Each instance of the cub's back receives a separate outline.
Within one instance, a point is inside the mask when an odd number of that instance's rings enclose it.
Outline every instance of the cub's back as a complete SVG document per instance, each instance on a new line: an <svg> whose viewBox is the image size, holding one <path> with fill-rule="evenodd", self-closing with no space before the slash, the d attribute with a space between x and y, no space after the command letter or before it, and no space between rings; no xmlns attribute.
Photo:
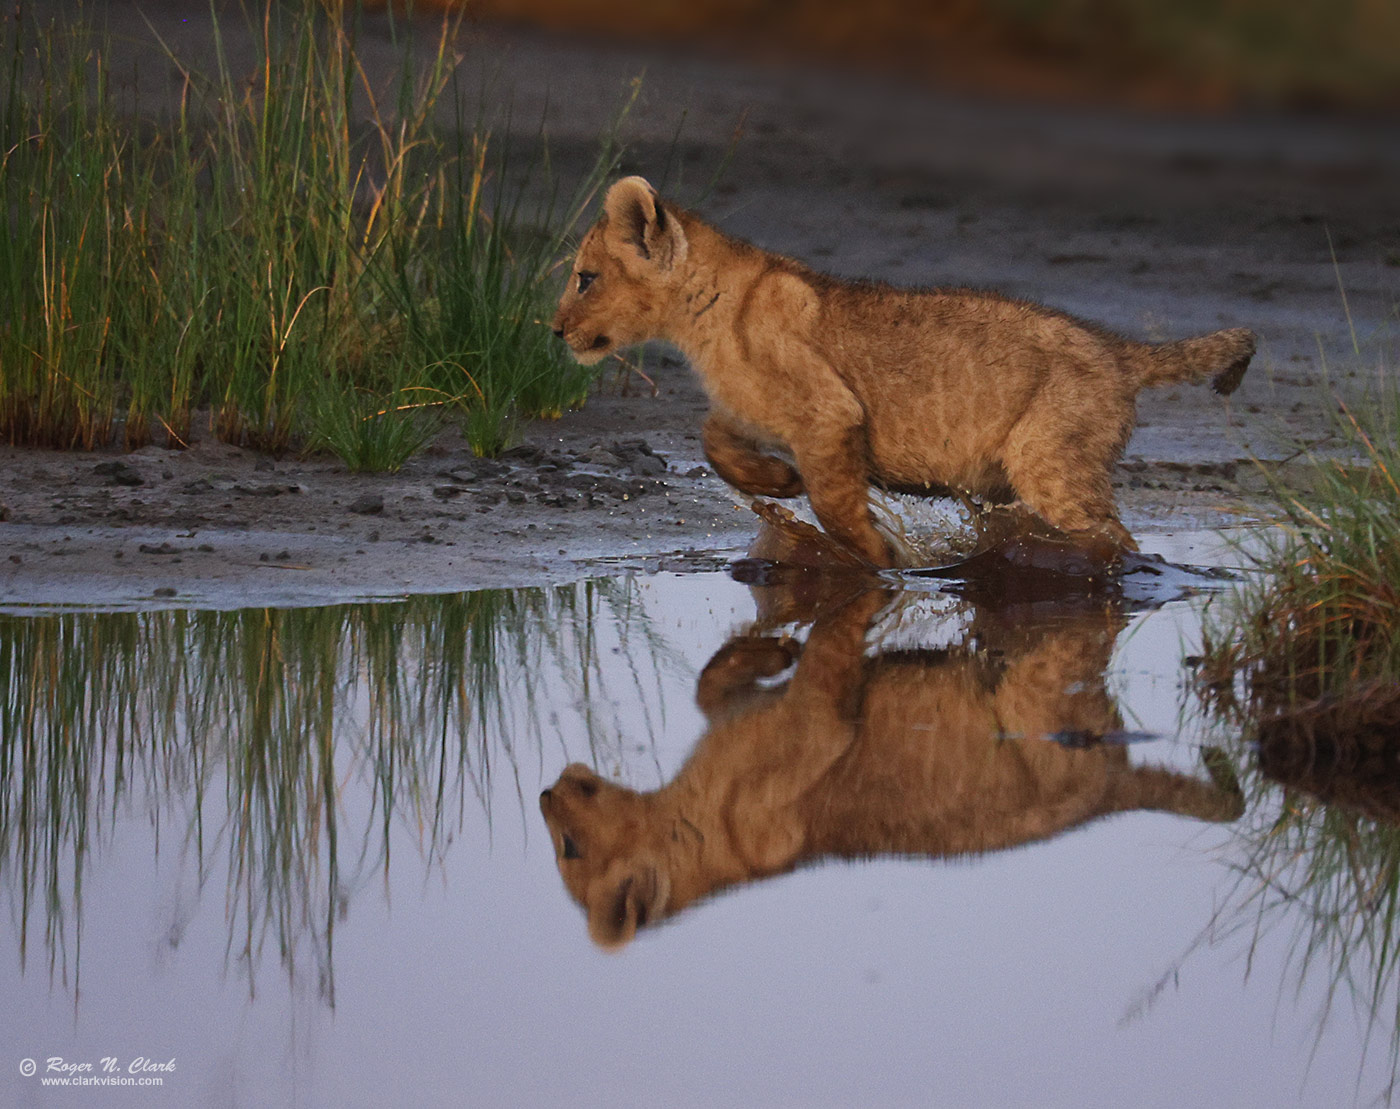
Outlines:
<svg viewBox="0 0 1400 1109"><path fill-rule="evenodd" d="M1044 736L1048 730L1104 734L1122 727L1113 702L1100 686L1066 683L1025 704L1027 692L976 655L957 653L955 658L932 662L916 656L882 658L874 662L854 743L808 799L810 845L819 853L866 855L874 849L920 855L990 850L1044 837L1092 816L1103 800L1110 775L1130 771L1122 745L1072 747Z"/></svg>

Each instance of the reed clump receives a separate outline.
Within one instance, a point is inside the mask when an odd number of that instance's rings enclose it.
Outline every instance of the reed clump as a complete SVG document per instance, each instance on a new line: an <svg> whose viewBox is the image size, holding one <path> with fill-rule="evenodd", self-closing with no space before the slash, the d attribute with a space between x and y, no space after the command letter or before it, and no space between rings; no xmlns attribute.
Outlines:
<svg viewBox="0 0 1400 1109"><path fill-rule="evenodd" d="M1311 451L1303 479L1291 487L1275 482L1271 488L1280 523L1259 537L1260 547L1250 555L1256 573L1208 613L1200 681L1208 700L1220 708L1263 719L1296 710L1301 719L1344 721L1339 704L1351 704L1360 722L1368 702L1387 714L1400 670L1400 393L1383 365L1368 395L1347 402L1328 391L1324 402L1336 415L1334 431L1326 443L1326 454Z"/></svg>
<svg viewBox="0 0 1400 1109"><path fill-rule="evenodd" d="M547 339L550 276L569 229L616 159L615 129L600 138L598 161L567 198L545 157L517 167L481 118L464 126L456 20L445 19L422 49L423 24L390 20L399 48L397 70L386 79L370 76L356 47L362 16L343 0L268 3L245 16L256 59L250 71L234 70L218 14L211 11L213 65L199 70L167 51L183 83L177 106L157 120L143 119L115 86L103 37L89 26L18 11L0 25L4 104L0 111L0 281L0 442L63 448L186 444L203 413L219 439L264 450L330 449L357 469L394 469L446 420L457 421L479 454L508 445L516 421L580 404L592 380Z"/></svg>

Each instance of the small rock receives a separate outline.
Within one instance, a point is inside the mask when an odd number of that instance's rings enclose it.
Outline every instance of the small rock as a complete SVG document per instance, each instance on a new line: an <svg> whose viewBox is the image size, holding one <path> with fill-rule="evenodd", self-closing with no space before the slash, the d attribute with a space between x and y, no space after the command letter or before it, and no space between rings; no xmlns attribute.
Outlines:
<svg viewBox="0 0 1400 1109"><path fill-rule="evenodd" d="M666 472L666 465L660 458L652 454L638 453L632 460L630 464L631 472L639 476L657 476Z"/></svg>
<svg viewBox="0 0 1400 1109"><path fill-rule="evenodd" d="M499 477L507 473L509 469L507 465L492 459L474 457L447 470L439 471L440 475L465 484L470 484L483 478Z"/></svg>
<svg viewBox="0 0 1400 1109"><path fill-rule="evenodd" d="M616 441L612 446L613 451L625 460L636 454L652 455L654 452L651 446L644 439L635 438Z"/></svg>
<svg viewBox="0 0 1400 1109"><path fill-rule="evenodd" d="M144 480L138 472L126 463L119 460L113 460L94 465L92 472L110 479L109 484L125 486L139 486L144 484Z"/></svg>
<svg viewBox="0 0 1400 1109"><path fill-rule="evenodd" d="M358 497L350 504L349 511L357 514L372 515L382 513L384 506L383 497L377 494L366 494Z"/></svg>
<svg viewBox="0 0 1400 1109"><path fill-rule="evenodd" d="M585 473L571 473L573 474L561 475L552 479L558 486L581 490L595 490L603 488L610 484L616 484L616 479L600 475Z"/></svg>
<svg viewBox="0 0 1400 1109"><path fill-rule="evenodd" d="M175 597L177 592L175 588L166 586L156 588L153 592L153 596L162 598Z"/></svg>
<svg viewBox="0 0 1400 1109"><path fill-rule="evenodd" d="M167 542L163 542L158 546L147 544L140 544L138 549L141 553L159 555L169 555L178 553L178 549L173 547Z"/></svg>
<svg viewBox="0 0 1400 1109"><path fill-rule="evenodd" d="M439 499L448 499L460 495L463 491L462 487L453 485L440 485L433 488L433 496Z"/></svg>
<svg viewBox="0 0 1400 1109"><path fill-rule="evenodd" d="M620 468L623 464L622 459L612 451L599 447L591 450L582 455L580 460L585 464L607 468Z"/></svg>

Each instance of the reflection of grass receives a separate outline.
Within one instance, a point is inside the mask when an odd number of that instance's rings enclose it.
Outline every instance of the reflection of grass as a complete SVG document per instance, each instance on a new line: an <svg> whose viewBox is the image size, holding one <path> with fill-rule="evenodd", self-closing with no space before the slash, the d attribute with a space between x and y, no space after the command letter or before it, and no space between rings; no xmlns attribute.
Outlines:
<svg viewBox="0 0 1400 1109"><path fill-rule="evenodd" d="M119 812L144 802L167 839L172 823L205 883L219 853L226 852L229 954L251 977L270 943L293 975L308 959L323 995L333 1001L332 948L335 920L359 884L388 866L391 829L406 828L430 861L439 860L462 821L469 796L489 806L491 779L517 776L520 755L541 749L548 734L585 731L593 749L620 747L623 724L596 706L610 703L596 628L612 622L626 663L666 663L627 585L593 583L570 587L413 598L402 603L305 609L0 617L0 873L25 959L32 922L42 921L51 972L77 976L84 871Z"/></svg>
<svg viewBox="0 0 1400 1109"><path fill-rule="evenodd" d="M577 403L590 380L543 328L555 291L548 272L564 235L615 159L614 135L604 136L598 162L567 205L547 164L507 167L483 122L447 133L436 123L456 89L455 24L447 22L425 62L416 61L411 22L399 21L399 65L385 89L370 79L355 48L356 15L342 0L268 3L250 16L251 72L234 72L218 19L212 21L213 72L195 72L174 56L164 60L183 77L183 92L169 121L129 119L111 83L101 37L81 23L44 22L23 9L0 17L0 436L11 443L93 448L116 438L135 448L155 435L176 446L189 438L196 408L208 408L218 436L272 451L303 446L335 450L354 468L392 468L426 436L413 414L427 407L457 416L478 452L498 450L516 418Z"/></svg>
<svg viewBox="0 0 1400 1109"><path fill-rule="evenodd" d="M1280 993L1300 994L1309 978L1326 984L1315 1027L1318 1044L1338 1009L1360 1011L1366 1027L1356 1067L1363 1071L1372 1042L1386 1043L1384 1100L1389 1101L1400 1073L1400 995L1396 974L1400 951L1400 827L1390 821L1375 819L1351 804L1337 803L1338 795L1357 800L1343 777L1322 776L1312 767L1299 783L1265 751L1256 767L1242 766L1240 775L1250 799L1244 820L1235 826L1227 856L1237 880L1196 943L1216 945L1242 939L1248 953L1247 974L1253 971L1265 938L1280 932L1287 938ZM1385 791L1391 812L1400 816L1400 785L1392 774ZM1175 965L1149 994L1148 1002L1175 977Z"/></svg>

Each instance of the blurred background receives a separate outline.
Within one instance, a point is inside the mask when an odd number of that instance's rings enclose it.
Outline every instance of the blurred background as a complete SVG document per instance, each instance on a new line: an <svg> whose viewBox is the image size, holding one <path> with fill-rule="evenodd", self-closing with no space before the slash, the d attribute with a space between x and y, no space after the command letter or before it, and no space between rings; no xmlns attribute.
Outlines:
<svg viewBox="0 0 1400 1109"><path fill-rule="evenodd" d="M477 19L525 23L551 29L720 46L760 55L797 56L879 67L953 87L1071 99L1113 99L1143 105L1202 108L1241 106L1383 109L1400 103L1400 4L1387 0L864 0L860 4L821 0L470 0L420 0L418 7L464 7Z"/></svg>

